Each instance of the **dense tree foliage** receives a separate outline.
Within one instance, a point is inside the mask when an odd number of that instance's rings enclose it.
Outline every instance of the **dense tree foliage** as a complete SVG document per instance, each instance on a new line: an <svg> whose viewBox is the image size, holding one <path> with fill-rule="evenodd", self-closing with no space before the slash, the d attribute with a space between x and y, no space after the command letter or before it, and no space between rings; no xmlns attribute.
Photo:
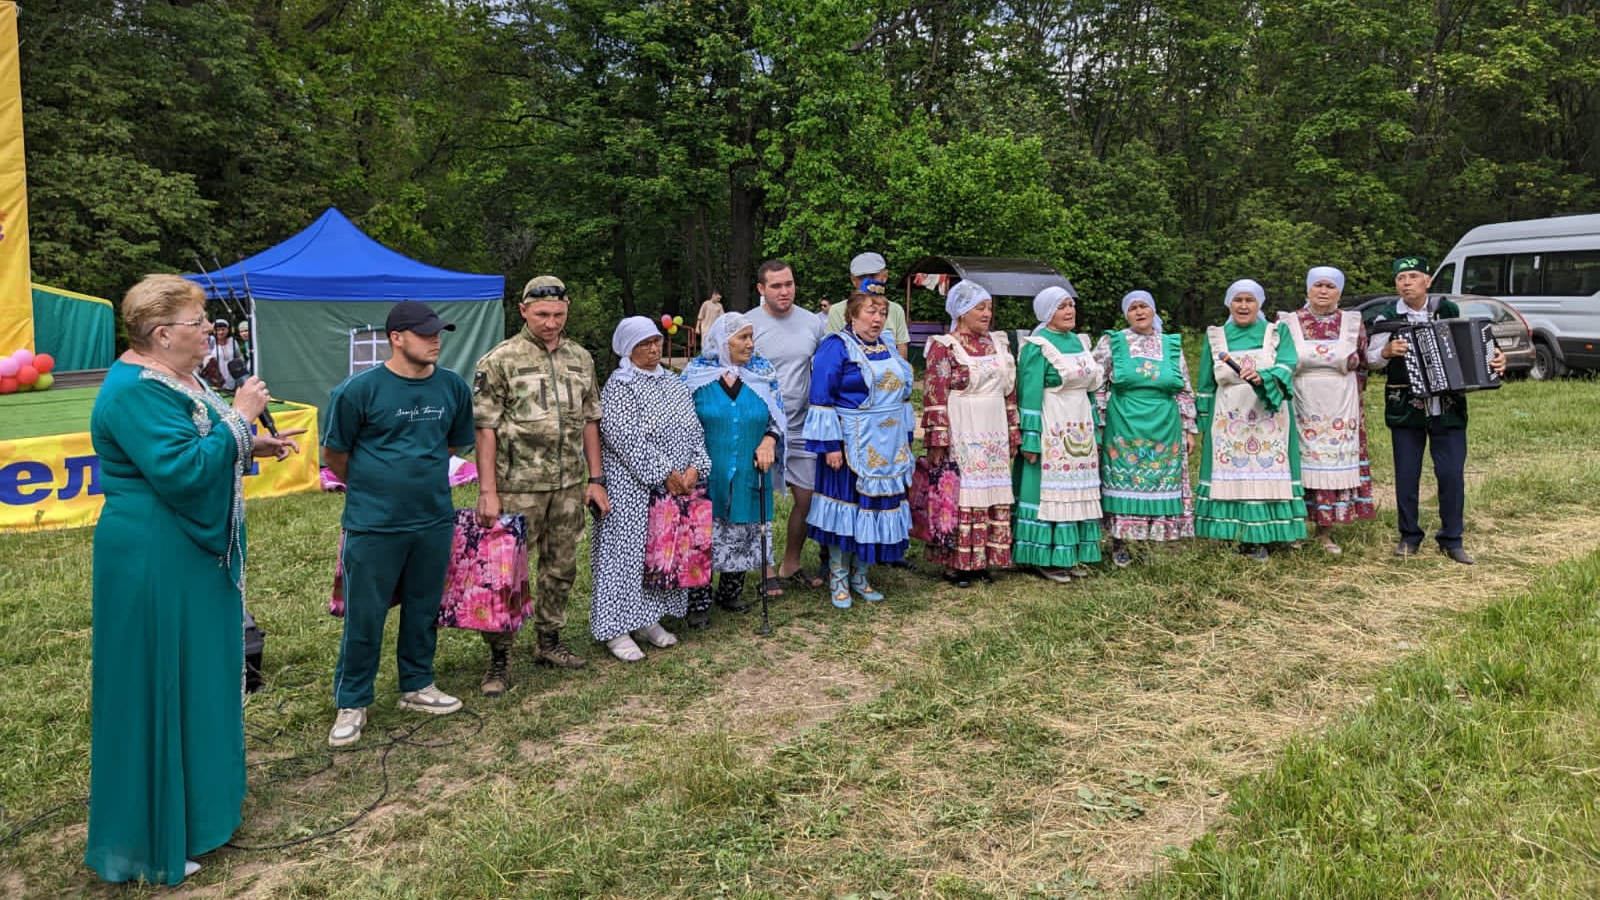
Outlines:
<svg viewBox="0 0 1600 900"><path fill-rule="evenodd" d="M385 244L443 266L505 273L513 286L539 271L560 273L584 299L580 326L597 335L617 313L691 312L712 289L747 307L757 262L778 255L794 262L804 302L843 295L847 258L865 248L881 249L899 271L927 253L1036 256L1059 266L1082 290L1100 325L1125 289L1150 287L1177 321L1216 320L1222 287L1237 276L1257 277L1280 306L1298 305L1304 268L1325 262L1347 269L1353 290L1382 288L1388 259L1402 253L1440 254L1475 223L1600 209L1600 0L1224 0L851 2L824 0L26 0L20 22L34 264L37 279L113 297L142 272L230 261L273 244L334 204Z"/></svg>

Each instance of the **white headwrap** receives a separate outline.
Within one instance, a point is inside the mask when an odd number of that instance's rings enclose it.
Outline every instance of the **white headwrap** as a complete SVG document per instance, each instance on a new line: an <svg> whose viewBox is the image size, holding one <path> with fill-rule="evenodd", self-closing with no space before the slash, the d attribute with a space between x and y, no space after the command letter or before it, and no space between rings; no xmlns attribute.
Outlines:
<svg viewBox="0 0 1600 900"><path fill-rule="evenodd" d="M1052 318L1061 305L1063 300L1077 300L1076 294L1063 287L1057 286L1051 286L1038 293L1033 300L1033 310L1038 320L1041 325L1047 324Z"/></svg>
<svg viewBox="0 0 1600 900"><path fill-rule="evenodd" d="M1334 267L1326 266L1317 266L1308 270L1306 277L1306 287L1308 292L1316 281L1325 279L1333 282L1338 290L1342 292L1346 283L1346 276L1342 271Z"/></svg>
<svg viewBox="0 0 1600 900"><path fill-rule="evenodd" d="M766 406L770 417L770 428L782 435L788 426L776 380L776 373L771 363L753 350L750 358L743 366L733 365L727 346L732 337L753 328L753 324L742 312L728 312L717 318L706 332L701 355L691 361L682 376L691 394L700 388L732 373L747 387L753 390Z"/></svg>
<svg viewBox="0 0 1600 900"><path fill-rule="evenodd" d="M1157 306L1153 296L1146 290L1133 290L1124 295L1121 301L1121 310L1125 315L1135 303L1143 303L1149 306L1154 314ZM1163 333L1163 321L1157 312L1153 317L1152 325L1154 333L1159 334Z"/></svg>
<svg viewBox="0 0 1600 900"><path fill-rule="evenodd" d="M1265 303L1265 294L1264 289L1259 283L1252 279L1239 279L1228 287L1224 300L1225 306L1231 310L1232 299L1238 294L1247 292L1254 296L1260 305ZM1258 310L1258 320L1267 321L1264 311Z"/></svg>
<svg viewBox="0 0 1600 900"><path fill-rule="evenodd" d="M980 285L970 280L963 280L950 289L947 295L945 309L951 320L951 331L955 329L958 319L984 301L992 300L992 295Z"/></svg>
<svg viewBox="0 0 1600 900"><path fill-rule="evenodd" d="M662 336L655 323L643 316L634 316L625 318L619 322L614 331L611 344L612 350L620 359L619 367L612 377L626 384L639 374L658 374L662 371L659 363L654 371L646 372L640 369L631 362L630 355L637 346L647 340Z"/></svg>

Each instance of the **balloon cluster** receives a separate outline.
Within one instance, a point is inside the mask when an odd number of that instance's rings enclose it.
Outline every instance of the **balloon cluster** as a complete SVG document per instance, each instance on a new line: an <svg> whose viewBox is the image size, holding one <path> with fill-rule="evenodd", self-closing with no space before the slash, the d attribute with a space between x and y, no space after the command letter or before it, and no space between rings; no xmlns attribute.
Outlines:
<svg viewBox="0 0 1600 900"><path fill-rule="evenodd" d="M660 318L661 328L669 335L675 335L679 329L683 324L683 320L681 316L674 316L663 314Z"/></svg>
<svg viewBox="0 0 1600 900"><path fill-rule="evenodd" d="M35 354L23 347L6 356L0 356L0 395L31 391L41 391L49 389L54 384L54 377L51 373L55 364L53 357L46 353Z"/></svg>

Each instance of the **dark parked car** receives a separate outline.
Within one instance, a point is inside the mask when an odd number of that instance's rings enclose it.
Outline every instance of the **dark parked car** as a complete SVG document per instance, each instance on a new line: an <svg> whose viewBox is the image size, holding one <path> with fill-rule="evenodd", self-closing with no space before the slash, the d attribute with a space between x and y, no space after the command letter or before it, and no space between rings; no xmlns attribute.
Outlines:
<svg viewBox="0 0 1600 900"><path fill-rule="evenodd" d="M1506 375L1524 375L1534 366L1535 354L1530 326L1513 307L1495 298L1473 295L1443 295L1459 307L1463 317L1489 319L1497 345L1506 356ZM1396 294L1362 295L1341 308L1356 310L1368 319L1376 308L1398 299Z"/></svg>

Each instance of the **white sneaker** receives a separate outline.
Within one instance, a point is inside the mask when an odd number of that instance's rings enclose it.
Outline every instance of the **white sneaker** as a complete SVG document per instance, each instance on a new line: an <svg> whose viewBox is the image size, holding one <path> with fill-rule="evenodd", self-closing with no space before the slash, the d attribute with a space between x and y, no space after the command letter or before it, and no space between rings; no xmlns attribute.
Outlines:
<svg viewBox="0 0 1600 900"><path fill-rule="evenodd" d="M402 694L398 705L402 709L440 715L453 713L462 707L462 701L439 690L433 683L423 688Z"/></svg>
<svg viewBox="0 0 1600 900"><path fill-rule="evenodd" d="M342 708L338 710L335 722L329 734L329 744L333 747L349 746L359 740L366 721L366 708Z"/></svg>
<svg viewBox="0 0 1600 900"><path fill-rule="evenodd" d="M665 648L670 647L678 643L678 638L657 622L644 628L633 631L632 636L635 641L643 640L658 648Z"/></svg>
<svg viewBox="0 0 1600 900"><path fill-rule="evenodd" d="M605 642L606 646L615 657L624 662L636 662L645 659L645 655L629 634L624 633Z"/></svg>

